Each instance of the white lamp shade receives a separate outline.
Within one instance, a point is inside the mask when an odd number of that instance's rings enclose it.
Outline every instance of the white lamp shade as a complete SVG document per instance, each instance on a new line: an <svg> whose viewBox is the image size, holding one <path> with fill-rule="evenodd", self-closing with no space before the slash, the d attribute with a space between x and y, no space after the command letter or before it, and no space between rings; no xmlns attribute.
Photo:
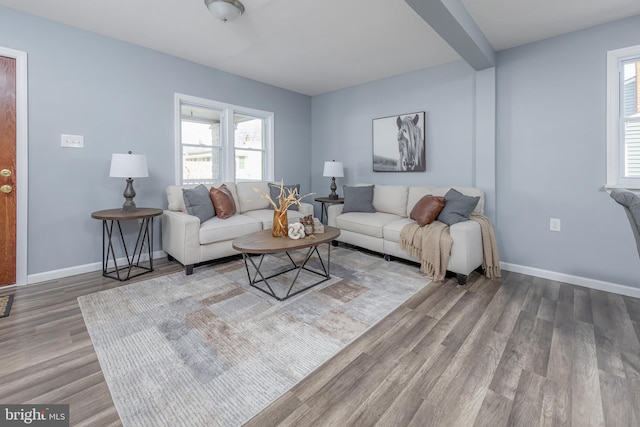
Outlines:
<svg viewBox="0 0 640 427"><path fill-rule="evenodd" d="M323 176L326 177L344 177L343 162L328 161L324 163L324 167Z"/></svg>
<svg viewBox="0 0 640 427"><path fill-rule="evenodd" d="M209 10L216 18L225 22L231 22L238 18L244 11L244 8L242 4L238 2L230 0L211 0L205 2Z"/></svg>
<svg viewBox="0 0 640 427"><path fill-rule="evenodd" d="M131 178L148 177L148 172L146 156L141 154L112 154L110 173L110 177L127 178Z"/></svg>

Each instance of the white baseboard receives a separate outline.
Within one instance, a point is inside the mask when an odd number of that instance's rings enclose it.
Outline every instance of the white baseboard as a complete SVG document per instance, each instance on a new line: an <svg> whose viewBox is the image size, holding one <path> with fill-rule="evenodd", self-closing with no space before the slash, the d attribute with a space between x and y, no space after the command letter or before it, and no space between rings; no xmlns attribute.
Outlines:
<svg viewBox="0 0 640 427"><path fill-rule="evenodd" d="M566 283L603 291L619 294L636 298L640 298L640 288L636 288L624 285L556 272L511 263L501 262L500 265L502 269L514 272ZM33 284L101 270L103 266L101 262L88 264L40 273L28 275L27 280L27 284ZM153 253L153 258L156 259L168 256L164 251L160 250ZM124 265L126 263L124 258L120 258L117 263ZM146 261L145 256L140 259Z"/></svg>
<svg viewBox="0 0 640 427"><path fill-rule="evenodd" d="M524 274L542 278L571 284L608 292L619 294L636 298L640 298L640 288L636 288L624 285L608 282L546 270L509 263L501 262L500 267L505 270Z"/></svg>
<svg viewBox="0 0 640 427"><path fill-rule="evenodd" d="M33 284L67 277L75 275L98 271L102 270L102 262L98 262L61 269L41 273L33 274L27 276L27 284ZM156 259L168 256L164 251L160 250L153 253L153 258ZM117 260L118 264L122 265L126 265L126 260L124 257ZM139 259L142 261L147 261L149 257L144 255Z"/></svg>

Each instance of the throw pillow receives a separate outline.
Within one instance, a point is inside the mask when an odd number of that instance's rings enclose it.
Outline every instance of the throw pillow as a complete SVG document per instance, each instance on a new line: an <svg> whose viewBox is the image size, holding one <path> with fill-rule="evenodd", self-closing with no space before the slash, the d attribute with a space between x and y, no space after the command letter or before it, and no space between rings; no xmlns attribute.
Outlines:
<svg viewBox="0 0 640 427"><path fill-rule="evenodd" d="M232 195L230 191L223 183L219 188L211 187L210 192L210 198L213 203L216 213L219 218L224 219L228 218L236 213L236 208L234 200Z"/></svg>
<svg viewBox="0 0 640 427"><path fill-rule="evenodd" d="M188 214L198 217L201 223L215 216L215 211L207 187L201 184L192 189L182 189L185 206Z"/></svg>
<svg viewBox="0 0 640 427"><path fill-rule="evenodd" d="M421 227L431 223L436 219L444 207L445 205L445 198L431 195L425 195L415 205L410 214L410 218L415 220Z"/></svg>
<svg viewBox="0 0 640 427"><path fill-rule="evenodd" d="M366 186L343 186L344 204L343 213L352 212L368 212L372 213L376 211L373 206L373 193L374 185Z"/></svg>
<svg viewBox="0 0 640 427"><path fill-rule="evenodd" d="M280 193L280 185L278 184L269 183L270 196L273 201L277 204L278 203L277 199ZM284 185L284 196L286 197L290 191L296 190L296 194L300 195L300 184L294 185ZM293 210L298 211L298 204L292 204L287 210ZM273 206L270 205L270 207L273 211Z"/></svg>
<svg viewBox="0 0 640 427"><path fill-rule="evenodd" d="M480 200L480 196L473 197L464 195L456 190L452 188L445 194L445 205L437 219L445 224L450 225L467 220Z"/></svg>

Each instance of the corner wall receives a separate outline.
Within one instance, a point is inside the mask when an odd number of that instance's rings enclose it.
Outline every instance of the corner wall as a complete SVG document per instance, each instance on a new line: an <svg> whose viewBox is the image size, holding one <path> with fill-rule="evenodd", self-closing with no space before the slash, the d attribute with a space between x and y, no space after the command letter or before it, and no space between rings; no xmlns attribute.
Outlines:
<svg viewBox="0 0 640 427"><path fill-rule="evenodd" d="M623 210L602 189L605 182L606 88L606 51L640 43L640 16L499 52L494 80L493 71L476 73L461 61L386 79L318 96L312 97L312 190L319 195L328 195L330 180L322 176L323 161L334 159L344 161L345 177L337 179L340 193L342 184L367 183L421 185L477 185L490 197L495 193L495 222L501 258L507 269L637 296L640 288L640 264L632 232ZM384 173L372 171L372 118L426 110L427 173ZM562 232L549 232L550 217L562 219ZM484 128L482 119L493 120L492 109L495 113L495 145L492 145L491 126ZM485 166L495 161L495 168Z"/></svg>
<svg viewBox="0 0 640 427"><path fill-rule="evenodd" d="M617 205L602 188L605 182L606 142L606 51L640 43L640 17L635 17L500 52L498 56L497 77L497 189L498 237L502 260L510 264L640 288L640 263L630 226L621 206ZM561 219L561 232L549 232L550 217Z"/></svg>
<svg viewBox="0 0 640 427"><path fill-rule="evenodd" d="M342 185L359 183L444 186L449 185L472 186L474 181L474 71L462 61L452 63L312 97L312 156L311 160L312 190L319 196L329 195L330 178L322 177L323 161L332 160L343 161L345 170L345 178L337 178L338 192L342 196ZM426 111L426 172L373 172L372 135L372 119L414 112Z"/></svg>
<svg viewBox="0 0 640 427"><path fill-rule="evenodd" d="M123 201L124 180L108 178L111 153L137 152L147 154L149 178L135 179L136 205L151 207L166 207L165 188L174 182L174 92L275 112L275 178L300 183L302 192L310 191L309 167L311 128L311 98L143 48L26 14L0 6L0 46L26 52L28 56L29 114L29 187L28 273L31 277L52 271L58 277L79 272L76 267L99 265L102 255L102 223L89 217L93 211L121 206ZM84 135L85 149L73 149L60 147L60 134ZM161 249L159 230L160 221L155 221L154 252ZM137 226L134 221L127 221L124 232L135 238Z"/></svg>

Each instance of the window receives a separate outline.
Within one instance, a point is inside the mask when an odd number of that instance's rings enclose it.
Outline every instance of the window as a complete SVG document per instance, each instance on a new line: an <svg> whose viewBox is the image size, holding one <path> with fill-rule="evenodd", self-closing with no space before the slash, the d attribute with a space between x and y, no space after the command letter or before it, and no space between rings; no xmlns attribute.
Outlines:
<svg viewBox="0 0 640 427"><path fill-rule="evenodd" d="M181 184L252 180L273 180L273 113L245 108L180 94L176 94L176 183Z"/></svg>
<svg viewBox="0 0 640 427"><path fill-rule="evenodd" d="M640 86L637 81L640 74L640 45L608 52L607 60L608 74L607 129L607 188L621 187L625 188L640 189Z"/></svg>

